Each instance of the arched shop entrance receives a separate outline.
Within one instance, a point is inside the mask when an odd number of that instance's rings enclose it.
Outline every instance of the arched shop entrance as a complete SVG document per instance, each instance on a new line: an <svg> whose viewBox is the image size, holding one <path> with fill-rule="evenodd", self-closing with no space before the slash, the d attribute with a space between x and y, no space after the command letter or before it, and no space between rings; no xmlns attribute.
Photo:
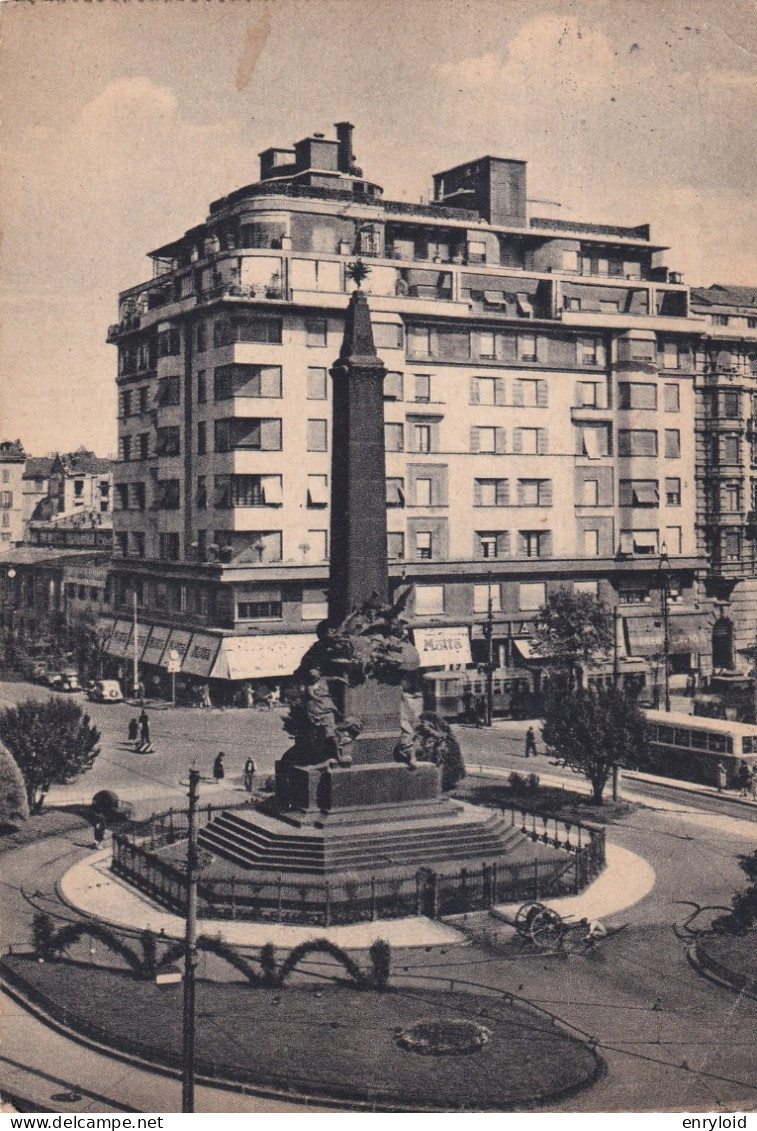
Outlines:
<svg viewBox="0 0 757 1131"><path fill-rule="evenodd" d="M712 663L714 669L734 669L734 641L733 624L729 618L721 618L714 625L712 631Z"/></svg>

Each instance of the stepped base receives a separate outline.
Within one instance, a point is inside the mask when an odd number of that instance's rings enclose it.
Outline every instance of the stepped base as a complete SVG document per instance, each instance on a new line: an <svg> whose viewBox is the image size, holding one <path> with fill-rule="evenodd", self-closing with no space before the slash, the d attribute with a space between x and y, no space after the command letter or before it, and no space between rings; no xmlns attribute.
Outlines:
<svg viewBox="0 0 757 1131"><path fill-rule="evenodd" d="M414 874L419 868L477 866L503 858L518 846L533 855L534 844L497 812L445 799L415 806L382 805L368 810L364 808L317 816L304 814L287 820L259 811L225 811L199 833L200 846L218 860L227 862L245 878L282 876L288 879L301 875L337 881L351 874ZM208 873L219 872L212 863L204 871ZM228 866L220 870L228 875Z"/></svg>

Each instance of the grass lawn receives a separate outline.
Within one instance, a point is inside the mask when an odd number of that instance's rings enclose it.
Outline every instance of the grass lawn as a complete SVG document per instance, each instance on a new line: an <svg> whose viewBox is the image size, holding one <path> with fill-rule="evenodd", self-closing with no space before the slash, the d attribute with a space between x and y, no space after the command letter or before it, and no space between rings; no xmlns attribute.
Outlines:
<svg viewBox="0 0 757 1131"><path fill-rule="evenodd" d="M554 1028L549 1020L498 997L422 989L392 989L383 994L357 990L345 984L326 984L318 988L253 989L241 983L198 982L196 1044L198 1073L316 1094L357 1099L398 1110L466 1111L520 1110L595 1081L602 1063L588 1047ZM180 1064L182 986L159 988L116 970L66 961L42 964L27 956L9 956L3 961L14 982L56 1017L96 1038L161 1063ZM441 1022L453 1019L476 1020L492 1033L483 1047L467 1055L427 1056L400 1047L398 1033L420 1022Z"/></svg>
<svg viewBox="0 0 757 1131"><path fill-rule="evenodd" d="M580 820L605 824L632 813L635 807L626 801L612 802L611 797L611 788L608 784L604 804L599 806L593 804L590 796L561 787L542 785L530 790L518 789L513 790L509 783L484 778L461 782L454 792L454 796L472 803L508 807L512 806L565 820Z"/></svg>
<svg viewBox="0 0 757 1131"><path fill-rule="evenodd" d="M746 988L752 995L757 995L757 929L753 929L742 936L716 933L706 934L697 939L696 946L697 954L704 965L739 988Z"/></svg>

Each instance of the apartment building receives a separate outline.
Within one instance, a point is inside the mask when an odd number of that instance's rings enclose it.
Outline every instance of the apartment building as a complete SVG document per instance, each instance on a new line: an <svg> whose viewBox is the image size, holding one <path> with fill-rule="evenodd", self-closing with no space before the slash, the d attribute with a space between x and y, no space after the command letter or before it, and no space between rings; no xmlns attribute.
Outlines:
<svg viewBox="0 0 757 1131"><path fill-rule="evenodd" d="M663 647L663 612L668 614L668 648L674 673L709 672L716 612L706 589L708 570L699 512L703 498L693 432L711 327L692 313L690 289L664 265L666 247L652 243L648 228L559 221L529 213L525 162L486 157L435 175L431 203L392 202L354 163L351 124L338 123L334 140L318 134L260 155L260 179L212 203L206 221L152 252L153 277L123 292L107 339L118 348L119 456L114 475L114 608L110 652L115 661L132 656L136 607L138 659L153 675L176 665L187 678L232 682L291 673L325 613L328 555L332 364L338 355L351 283L345 269L358 257L372 269L366 282L377 349L384 365L389 567L395 586L413 585L409 609L424 665L440 667L439 656L464 664L485 660L489 626L500 669L538 665L528 645L536 611L556 585L594 593L617 609L620 669L655 680Z"/></svg>
<svg viewBox="0 0 757 1131"><path fill-rule="evenodd" d="M0 555L5 555L14 547L23 542L24 534L23 509L23 477L26 454L20 441L0 441Z"/></svg>

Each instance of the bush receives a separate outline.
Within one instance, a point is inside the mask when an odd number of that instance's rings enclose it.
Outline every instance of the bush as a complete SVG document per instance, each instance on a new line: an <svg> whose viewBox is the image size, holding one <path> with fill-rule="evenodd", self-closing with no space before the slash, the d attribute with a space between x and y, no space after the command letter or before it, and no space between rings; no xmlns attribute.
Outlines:
<svg viewBox="0 0 757 1131"><path fill-rule="evenodd" d="M79 705L71 701L50 697L45 701L29 698L0 713L0 737L13 757L23 777L28 806L31 813L38 813L51 786L68 784L92 766L99 752L100 733Z"/></svg>
<svg viewBox="0 0 757 1131"><path fill-rule="evenodd" d="M381 939L376 939L371 945L369 951L372 967L372 986L379 992L384 992L388 983L391 966L391 947L388 941Z"/></svg>
<svg viewBox="0 0 757 1131"><path fill-rule="evenodd" d="M26 819L29 813L23 777L17 764L9 752L0 743L0 825L10 825Z"/></svg>
<svg viewBox="0 0 757 1131"><path fill-rule="evenodd" d="M112 818L117 815L120 803L118 796L112 791L108 790L100 790L93 796L91 805L95 814L101 815L105 819Z"/></svg>
<svg viewBox="0 0 757 1131"><path fill-rule="evenodd" d="M49 915L42 913L36 913L33 918L32 933L32 942L35 955L42 960L52 960L55 956L55 930L53 921Z"/></svg>

